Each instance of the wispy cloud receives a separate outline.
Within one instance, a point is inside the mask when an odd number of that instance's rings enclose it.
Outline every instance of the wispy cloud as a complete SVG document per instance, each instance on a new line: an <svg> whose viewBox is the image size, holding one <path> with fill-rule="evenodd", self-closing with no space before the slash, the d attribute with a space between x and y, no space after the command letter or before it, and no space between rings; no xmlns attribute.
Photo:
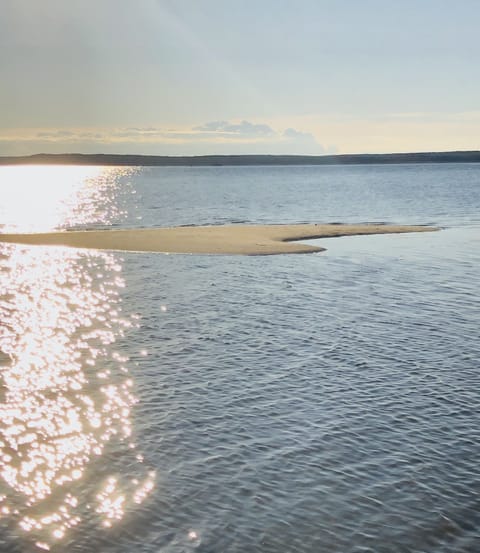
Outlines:
<svg viewBox="0 0 480 553"><path fill-rule="evenodd" d="M276 133L268 124L257 124L244 120L239 123L231 123L227 121L212 121L193 128L194 131L212 133L220 133L224 136L235 138L240 136L245 137L269 137L275 135Z"/></svg>
<svg viewBox="0 0 480 553"><path fill-rule="evenodd" d="M44 132L38 132L36 136L39 138L43 138L52 139L61 138L61 139L73 137L75 136L75 133L71 131L65 130L57 130L53 131Z"/></svg>

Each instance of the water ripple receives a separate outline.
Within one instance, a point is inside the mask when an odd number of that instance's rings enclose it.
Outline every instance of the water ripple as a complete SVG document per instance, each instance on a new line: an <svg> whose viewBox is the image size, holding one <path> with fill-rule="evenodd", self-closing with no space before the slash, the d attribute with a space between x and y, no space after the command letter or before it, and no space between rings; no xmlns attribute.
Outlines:
<svg viewBox="0 0 480 553"><path fill-rule="evenodd" d="M149 355L140 362L138 423L146 450L162 471L162 498L156 501L155 529L146 539L163 551L352 551L473 551L478 523L479 394L478 358L480 353L478 330L479 302L475 292L479 282L474 269L480 254L465 247L464 234L452 231L436 238L436 255L426 255L432 245L419 238L391 237L388 255L383 249L388 240L374 237L338 242L338 254L308 256L301 261L284 257L265 260L219 258L143 257L144 275L135 272L136 255L126 255L126 304L141 301L148 336L141 335ZM161 275L158 288L147 285L147 280L151 274ZM369 257L358 264L354 258L365 248ZM192 528L200 539L190 544L188 536ZM463 265L449 262L448 257L464 259ZM392 262L392 247L402 254Z"/></svg>
<svg viewBox="0 0 480 553"><path fill-rule="evenodd" d="M233 552L426 553L477 552L480 515L478 460L480 452L479 301L479 165L417 167L145 169L133 177L120 201L108 188L104 213L101 198L92 195L92 210L80 225L102 225L101 212L113 225L122 221L120 205L127 205L126 226L156 226L244 221L262 222L334 220L348 222L374 220L449 225L456 227L427 235L359 237L322 241L329 251L320 255L258 258L139 255L6 246L0 251L0 363L1 497L0 550L28 551L35 542L68 552ZM45 527L25 531L19 524L40 520ZM55 461L35 466L39 451ZM67 227L74 220L67 217L56 222Z"/></svg>

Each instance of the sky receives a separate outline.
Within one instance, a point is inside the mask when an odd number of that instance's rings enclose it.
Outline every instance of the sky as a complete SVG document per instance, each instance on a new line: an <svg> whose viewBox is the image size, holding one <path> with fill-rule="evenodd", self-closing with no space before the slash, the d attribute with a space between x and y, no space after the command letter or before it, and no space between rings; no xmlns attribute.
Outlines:
<svg viewBox="0 0 480 553"><path fill-rule="evenodd" d="M173 155L234 154L307 154L471 150L480 149L480 35L478 31L480 4L479 0L149 0L0 0L0 155L22 155L42 152L119 153Z"/></svg>

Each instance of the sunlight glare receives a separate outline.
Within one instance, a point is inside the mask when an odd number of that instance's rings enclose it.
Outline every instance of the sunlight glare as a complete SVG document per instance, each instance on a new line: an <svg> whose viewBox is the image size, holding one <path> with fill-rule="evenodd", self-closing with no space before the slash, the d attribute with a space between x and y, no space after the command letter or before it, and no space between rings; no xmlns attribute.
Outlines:
<svg viewBox="0 0 480 553"><path fill-rule="evenodd" d="M129 359L111 348L132 322L122 318L118 304L118 288L123 282L118 270L118 262L113 255L100 252L86 252L65 248L35 248L0 244L0 395L0 517L13 517L22 531L31 534L38 548L49 549L53 543L63 540L82 520L81 508L91 501L98 503L95 512L102 527L109 527L121 520L129 509L144 500L153 488L153 473L137 484L124 484L121 477L107 476L105 485L99 475L112 470L109 463L102 465L102 457L113 447L122 447L143 472L138 451L129 449L132 430L131 411L137 400L132 390L132 380L125 365ZM102 280L93 277L101 269Z"/></svg>
<svg viewBox="0 0 480 553"><path fill-rule="evenodd" d="M91 224L107 224L120 215L118 208L112 200L112 195L116 188L118 177L127 174L131 170L127 168L89 166L34 165L30 166L0 166L0 232L22 232L45 232L65 228L76 228Z"/></svg>

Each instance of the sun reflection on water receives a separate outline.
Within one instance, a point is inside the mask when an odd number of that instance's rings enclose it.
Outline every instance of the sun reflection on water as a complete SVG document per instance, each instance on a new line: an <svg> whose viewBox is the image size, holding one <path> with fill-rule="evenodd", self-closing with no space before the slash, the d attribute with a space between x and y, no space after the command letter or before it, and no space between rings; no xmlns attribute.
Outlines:
<svg viewBox="0 0 480 553"><path fill-rule="evenodd" d="M4 233L13 232L45 232L62 228L80 228L93 225L106 225L125 215L118 200L118 179L133 172L133 168L104 167L96 166L43 166L8 166L0 167L0 231ZM123 192L128 187L122 182Z"/></svg>
<svg viewBox="0 0 480 553"><path fill-rule="evenodd" d="M114 348L132 322L121 316L119 292L124 285L118 260L111 254L63 248L32 248L3 244L0 248L0 516L15 522L19 532L32 537L39 548L48 549L54 544L65 540L74 527L85 522L102 527L111 527L145 499L153 488L155 475L143 466L141 456L132 440L131 410L136 401L127 365L128 359ZM135 478L123 478L119 462L134 464Z"/></svg>

